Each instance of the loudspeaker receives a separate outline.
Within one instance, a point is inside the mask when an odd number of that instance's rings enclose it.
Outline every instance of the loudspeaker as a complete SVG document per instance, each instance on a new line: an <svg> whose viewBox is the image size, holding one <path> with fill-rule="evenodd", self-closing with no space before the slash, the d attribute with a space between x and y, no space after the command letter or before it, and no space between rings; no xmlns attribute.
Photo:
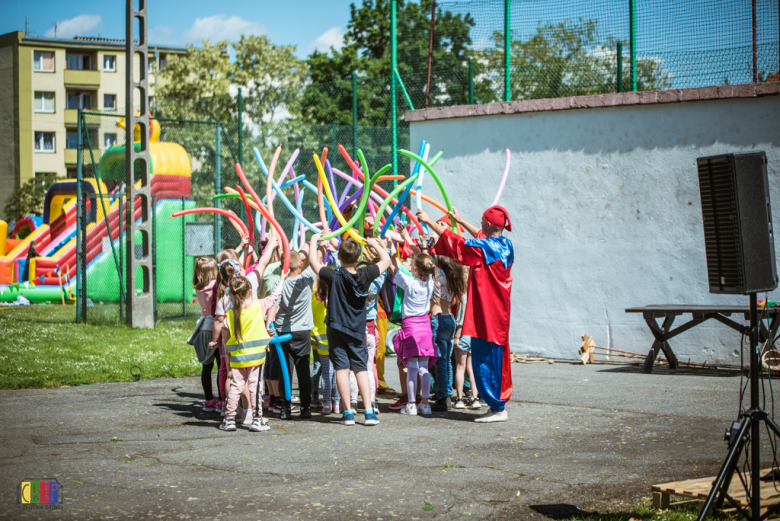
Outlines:
<svg viewBox="0 0 780 521"><path fill-rule="evenodd" d="M698 158L697 163L704 232L709 288L710 293L733 294L748 294L774 290L778 286L766 156L764 152L729 154Z"/></svg>

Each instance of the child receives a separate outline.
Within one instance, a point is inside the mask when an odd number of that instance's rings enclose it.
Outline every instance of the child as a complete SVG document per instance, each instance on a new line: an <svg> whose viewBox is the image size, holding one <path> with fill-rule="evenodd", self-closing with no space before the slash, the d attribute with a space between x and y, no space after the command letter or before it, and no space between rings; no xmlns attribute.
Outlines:
<svg viewBox="0 0 780 521"><path fill-rule="evenodd" d="M230 337L224 348L230 352L231 382L225 419L219 428L225 431L236 431L235 419L237 406L241 395L245 388L249 389L250 397L248 414L252 421L249 430L255 432L270 430L268 424L262 420L262 407L257 407L257 390L259 386L260 367L263 363L270 339L264 320L265 310L272 305L281 293L281 285L270 296L260 300L253 298L257 290L246 277L235 275L230 281L229 308L226 313ZM282 280L286 277L283 273Z"/></svg>
<svg viewBox="0 0 780 521"><path fill-rule="evenodd" d="M212 371L215 360L219 371L220 359L216 356L217 350L209 348L209 343L212 338L214 318L211 312L211 299L214 292L217 273L217 265L213 258L199 257L195 264L192 283L196 293L197 300L201 308L201 321L193 342L199 361L203 364L201 378L205 399L203 410L208 412L215 411L218 403L214 398L212 387ZM218 396L222 402L222 390L218 387Z"/></svg>
<svg viewBox="0 0 780 521"><path fill-rule="evenodd" d="M314 326L311 304L312 294L312 286L317 276L311 268L306 266L304 259L308 257L308 244L299 252L291 254L288 276L283 284L278 282L277 287L282 286L281 297L268 311L268 324L275 323L275 329L280 334L291 334L293 339L281 343L286 360L287 368L291 382L294 365L298 380L300 400L300 418L311 418L311 378L309 367L311 352L311 331ZM279 419L288 420L292 418L292 407L290 402L284 400Z"/></svg>
<svg viewBox="0 0 780 521"><path fill-rule="evenodd" d="M314 326L311 332L312 343L315 348L319 358L321 366L322 398L322 414L326 415L333 412L339 415L342 411L338 386L334 386L335 380L335 375L329 353L329 348L327 338L327 326L325 322L327 309L329 286L318 277L313 285L312 310Z"/></svg>
<svg viewBox="0 0 780 521"><path fill-rule="evenodd" d="M372 282L369 288L369 294L366 302L367 312L366 334L368 354L368 373L371 395L372 407L376 409L376 393L378 389L378 384L376 362L377 349L379 342L376 320L378 316L378 308L379 294L386 278L386 272L384 272ZM357 267L370 265L365 262L360 262Z"/></svg>
<svg viewBox="0 0 780 521"><path fill-rule="evenodd" d="M467 408L463 398L463 393L465 372L468 371L469 380L472 392L472 399L469 407L473 409L480 409L482 405L479 399L478 392L475 382L472 366L471 353L471 338L462 334L463 325L465 316L465 311L467 303L467 294L465 289L459 300L456 321L456 327L454 339L456 365L455 378L455 388L457 397L453 408L458 409L463 409ZM469 268L463 267L463 276L464 280L468 280L468 272Z"/></svg>
<svg viewBox="0 0 780 521"><path fill-rule="evenodd" d="M428 371L429 365L435 362L438 357L432 334L431 325L428 315L434 291L434 275L436 266L431 256L422 253L414 256L411 266L412 277L397 269L398 257L392 257L395 270L394 283L404 291L402 310L401 330L394 338L395 351L407 368L406 383L409 400L405 407L400 410L402 414L417 415L417 408L413 398L419 373L422 399L420 409L423 415L432 414L428 400L430 392L430 375Z"/></svg>
<svg viewBox="0 0 780 521"><path fill-rule="evenodd" d="M437 256L435 261L437 265L435 270L433 298L431 302L431 326L434 343L437 349L438 359L435 364L436 392L436 400L432 406L432 410L445 412L451 408L451 401L453 374L452 368L453 342L456 326L456 322L450 308L454 300L466 290L466 282L463 276L463 265L448 257Z"/></svg>
<svg viewBox="0 0 780 521"><path fill-rule="evenodd" d="M371 282L383 273L390 266L390 259L387 253L374 238L367 238L366 243L375 250L380 259L379 263L356 269L361 253L361 245L356 241L349 238L342 241L337 254L342 267L337 271L322 265L315 250L321 235L315 234L312 238L312 243L309 253L309 261L314 271L330 288L326 320L329 351L336 373L339 392L342 398L349 397L349 370L354 371L364 406L365 425L377 425L379 421L372 407L367 373L366 320L366 299ZM345 409L340 423L344 425L355 425L355 411L347 408L345 403Z"/></svg>
<svg viewBox="0 0 780 521"><path fill-rule="evenodd" d="M224 347L229 337L228 332L223 330L226 313L230 306L230 299L227 293L226 288L233 277L243 275L240 262L233 257L237 254L233 251L230 257L218 263L218 272L216 284L216 302L214 310L215 321L212 342L216 343L221 335L223 350L223 363L226 367L229 362L230 354ZM246 276L252 286L251 297L252 301L257 298L258 287L264 271L269 262L278 239L275 234L268 240L272 247L266 248L257 265ZM226 380L224 392L226 396L230 386ZM245 404L247 410L255 406L252 404ZM248 400L250 395L248 392L244 394ZM251 245L248 249L251 253Z"/></svg>

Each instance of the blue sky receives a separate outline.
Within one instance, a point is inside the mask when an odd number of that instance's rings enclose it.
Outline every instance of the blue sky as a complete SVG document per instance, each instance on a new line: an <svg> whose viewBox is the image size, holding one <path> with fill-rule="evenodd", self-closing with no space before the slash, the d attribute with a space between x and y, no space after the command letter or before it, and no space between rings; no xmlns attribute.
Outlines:
<svg viewBox="0 0 780 521"><path fill-rule="evenodd" d="M240 34L267 34L275 44L297 44L299 57L306 57L316 48L327 50L330 45L339 46L349 18L349 0L235 0L228 2L197 0L148 0L149 42L182 46L188 43L198 43L203 39L214 41L225 39L237 39ZM0 34L25 29L25 16L28 20L30 33L39 36L54 36L54 28L57 23L57 37L98 36L113 38L124 38L124 0L82 0L76 3L48 0L1 0L3 15L0 19Z"/></svg>

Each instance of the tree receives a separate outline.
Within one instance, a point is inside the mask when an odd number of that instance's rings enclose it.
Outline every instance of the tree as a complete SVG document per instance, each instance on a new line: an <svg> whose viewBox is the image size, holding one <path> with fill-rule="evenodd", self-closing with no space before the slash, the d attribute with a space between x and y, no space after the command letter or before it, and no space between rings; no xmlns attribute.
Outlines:
<svg viewBox="0 0 780 521"><path fill-rule="evenodd" d="M331 48L330 55L316 51L308 57L312 85L305 90L303 106L309 110L302 114L316 122L326 124L334 122L343 125L352 125L352 102L351 79L353 71L359 74L358 103L358 117L362 125L386 127L390 125L390 81L391 69L390 0L363 0L361 7L350 5L350 18L341 51ZM448 72L434 75L431 88L431 105L447 105L465 101L468 90L467 79L468 47L471 43L469 32L475 21L470 15L455 15L438 7L434 28L433 70ZM424 104L430 30L431 0L422 0L419 4L398 0L397 5L397 37L398 69L416 108ZM398 106L402 111L407 105L399 90Z"/></svg>
<svg viewBox="0 0 780 521"><path fill-rule="evenodd" d="M14 190L6 203L5 210L5 220L10 221L16 221L29 215L35 215L40 216L43 212L43 205L45 194L48 189L57 179L55 174L45 174L45 176L38 176L28 180L18 188Z"/></svg>
<svg viewBox="0 0 780 521"><path fill-rule="evenodd" d="M527 40L513 40L510 47L511 79L511 100L517 100L576 96L615 92L617 71L616 54L617 40L609 35L603 39L599 33L597 20L581 20L577 24L567 21L555 24L541 25L537 28L536 34ZM504 35L496 31L492 37L494 47L483 51L475 51L475 101L485 103L503 100L504 86ZM654 58L639 58L637 62L637 90L657 90L671 87L670 77ZM623 91L630 90L630 68L624 55Z"/></svg>

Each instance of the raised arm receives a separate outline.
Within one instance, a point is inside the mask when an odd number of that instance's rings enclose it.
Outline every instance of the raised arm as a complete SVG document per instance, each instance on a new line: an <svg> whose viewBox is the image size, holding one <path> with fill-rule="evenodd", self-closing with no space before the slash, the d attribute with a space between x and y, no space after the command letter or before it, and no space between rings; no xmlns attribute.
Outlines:
<svg viewBox="0 0 780 521"><path fill-rule="evenodd" d="M313 271L318 275L323 266L318 254L317 244L321 238L321 234L314 234L311 238L308 255L309 264Z"/></svg>
<svg viewBox="0 0 780 521"><path fill-rule="evenodd" d="M255 268L255 270L260 278L263 276L264 272L272 257L275 250L277 249L279 240L277 234L272 230L265 250Z"/></svg>
<svg viewBox="0 0 780 521"><path fill-rule="evenodd" d="M468 231L468 233L472 235L472 237L477 237L477 235L480 231L480 229L462 218L457 209L453 208L453 211L448 214L455 219L455 221ZM441 233L438 234L441 235Z"/></svg>
<svg viewBox="0 0 780 521"><path fill-rule="evenodd" d="M391 260L385 249L379 242L376 238L371 237L366 239L367 244L372 247L377 254L379 258L378 264L376 264L380 271L380 274L386 271L390 266Z"/></svg>
<svg viewBox="0 0 780 521"><path fill-rule="evenodd" d="M424 210L419 210L417 213L417 217L420 222L425 224L438 235L441 236L447 228L443 224L433 220Z"/></svg>

